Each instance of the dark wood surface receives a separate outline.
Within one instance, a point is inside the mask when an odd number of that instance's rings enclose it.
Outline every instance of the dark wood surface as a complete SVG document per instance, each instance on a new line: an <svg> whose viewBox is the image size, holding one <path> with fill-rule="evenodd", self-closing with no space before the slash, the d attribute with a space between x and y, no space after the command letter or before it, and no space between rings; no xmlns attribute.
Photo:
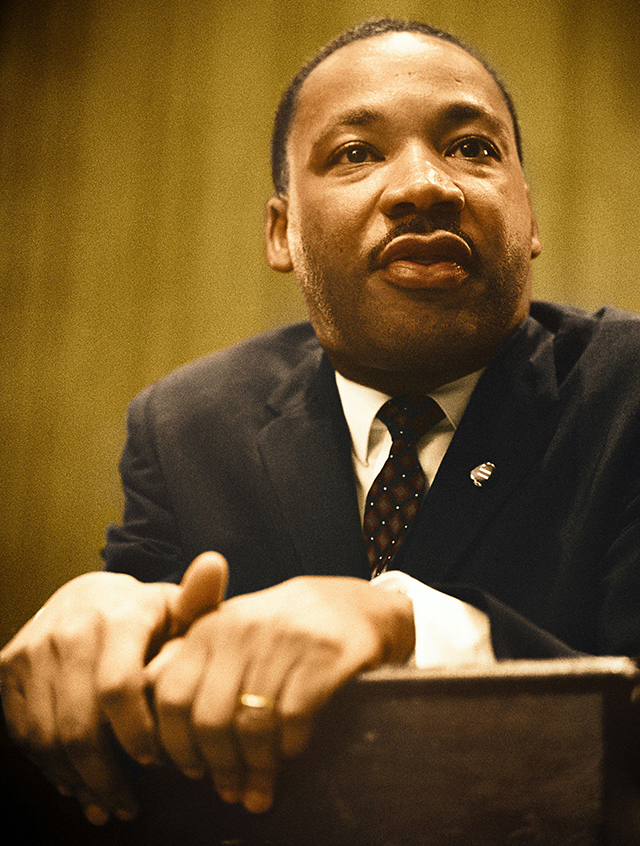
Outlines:
<svg viewBox="0 0 640 846"><path fill-rule="evenodd" d="M640 842L640 780L639 749L640 721L633 699L640 677L634 663L624 658L583 659L503 663L487 670L434 672L387 668L360 676L347 685L321 712L310 748L283 771L275 810L259 819L222 805L205 782L193 783L168 768L151 771L130 768L144 809L139 819L129 824L111 823L97 831L84 822L72 801L59 799L15 752L6 749L2 794L11 801L5 821L17 816L20 836L14 843L151 844L155 846L271 843L280 846L525 846L637 846Z"/></svg>

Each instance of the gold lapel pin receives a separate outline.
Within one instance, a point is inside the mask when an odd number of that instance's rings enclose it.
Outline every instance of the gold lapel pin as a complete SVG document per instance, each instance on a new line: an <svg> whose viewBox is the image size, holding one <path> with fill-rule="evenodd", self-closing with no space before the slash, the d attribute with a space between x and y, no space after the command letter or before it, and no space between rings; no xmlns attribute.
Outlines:
<svg viewBox="0 0 640 846"><path fill-rule="evenodd" d="M470 473L470 477L475 486L481 487L484 481L487 481L490 477L495 468L494 464L490 462L484 462L473 469Z"/></svg>

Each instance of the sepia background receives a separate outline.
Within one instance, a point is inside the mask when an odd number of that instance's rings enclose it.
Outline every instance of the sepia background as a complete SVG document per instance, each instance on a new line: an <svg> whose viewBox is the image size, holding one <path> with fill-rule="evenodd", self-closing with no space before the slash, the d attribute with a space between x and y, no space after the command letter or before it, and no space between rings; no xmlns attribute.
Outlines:
<svg viewBox="0 0 640 846"><path fill-rule="evenodd" d="M143 386L183 362L275 324L300 319L305 313L293 279L270 272L262 255L262 209L269 192L268 147L271 120L280 93L299 66L337 32L364 18L386 14L416 17L451 30L479 48L502 72L519 106L525 141L526 164L545 247L536 267L536 295L595 308L605 302L640 311L640 204L640 5L634 0L437 0L414 2L361 0L0 0L0 274L2 297L0 645L5 642L57 586L77 574L98 567L105 523L119 519L122 504L117 469L127 403Z"/></svg>

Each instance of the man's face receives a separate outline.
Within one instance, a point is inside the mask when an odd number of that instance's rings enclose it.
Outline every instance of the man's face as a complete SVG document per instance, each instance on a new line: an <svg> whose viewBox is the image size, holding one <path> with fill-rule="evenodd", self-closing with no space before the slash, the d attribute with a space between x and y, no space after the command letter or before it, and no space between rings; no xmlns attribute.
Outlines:
<svg viewBox="0 0 640 846"><path fill-rule="evenodd" d="M540 251L536 225L518 157L510 114L498 86L481 64L458 46L420 34L392 33L353 43L340 49L313 70L302 87L288 145L289 185L287 198L272 198L268 206L267 252L272 268L295 271L314 329L336 368L349 378L391 393L432 388L483 367L501 339L526 316L530 299L530 262Z"/></svg>

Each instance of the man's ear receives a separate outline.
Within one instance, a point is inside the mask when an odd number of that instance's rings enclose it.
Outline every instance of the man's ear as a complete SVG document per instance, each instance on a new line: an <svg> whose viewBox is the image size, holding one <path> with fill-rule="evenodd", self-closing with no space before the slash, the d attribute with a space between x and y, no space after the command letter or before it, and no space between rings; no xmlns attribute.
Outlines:
<svg viewBox="0 0 640 846"><path fill-rule="evenodd" d="M265 227L265 241L267 261L273 270L285 273L292 271L293 267L289 247L287 234L288 226L288 200L284 197L273 195L266 204Z"/></svg>
<svg viewBox="0 0 640 846"><path fill-rule="evenodd" d="M533 259L539 256L542 251L542 244L540 238L536 216L533 207L529 185L526 183L526 193L531 215L531 258Z"/></svg>

